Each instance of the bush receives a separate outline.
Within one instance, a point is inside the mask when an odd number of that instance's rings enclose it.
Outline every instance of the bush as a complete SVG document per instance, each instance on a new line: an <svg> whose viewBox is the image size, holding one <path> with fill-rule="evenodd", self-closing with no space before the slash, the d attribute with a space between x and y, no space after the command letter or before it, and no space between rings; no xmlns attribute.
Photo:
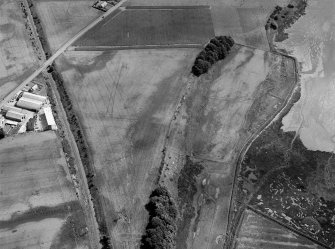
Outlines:
<svg viewBox="0 0 335 249"><path fill-rule="evenodd" d="M0 139L3 139L5 137L5 133L3 129L1 127L0 130Z"/></svg>
<svg viewBox="0 0 335 249"><path fill-rule="evenodd" d="M150 196L149 202L146 206L146 208L149 213L149 221L146 230L145 235L143 235L141 242L141 249L171 249L175 248L175 240L177 227L176 224L177 215L177 211L176 207L169 194L165 187L160 186L154 190Z"/></svg>
<svg viewBox="0 0 335 249"><path fill-rule="evenodd" d="M34 131L34 125L36 121L36 116L33 116L35 117L29 119L26 126L26 131Z"/></svg>
<svg viewBox="0 0 335 249"><path fill-rule="evenodd" d="M199 76L204 73L208 72L209 68L216 62L225 58L233 45L234 45L234 40L229 36L218 36L212 39L211 38L210 43L209 43L205 46L204 50L200 52L196 59L192 68L192 72L195 76Z"/></svg>

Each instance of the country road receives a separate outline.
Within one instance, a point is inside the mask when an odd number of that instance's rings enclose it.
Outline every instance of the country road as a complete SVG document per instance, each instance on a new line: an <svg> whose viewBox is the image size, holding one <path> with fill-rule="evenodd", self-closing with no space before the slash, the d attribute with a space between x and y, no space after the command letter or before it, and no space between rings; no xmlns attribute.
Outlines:
<svg viewBox="0 0 335 249"><path fill-rule="evenodd" d="M53 63L55 59L63 53L70 46L81 37L88 31L100 22L106 17L113 13L116 10L124 4L127 0L121 0L121 1L95 20L81 30L74 36L60 47L49 59L44 62L42 66L35 71L27 78L20 84L9 94L3 99L1 100L0 104L0 108L6 103L14 97L16 93L20 91L22 88L36 77L49 66ZM122 12L126 9L121 9Z"/></svg>
<svg viewBox="0 0 335 249"><path fill-rule="evenodd" d="M237 179L241 164L244 157L247 152L252 144L264 130L266 130L281 113L285 111L290 102L291 99L295 92L297 88L298 78L299 73L298 70L297 61L295 57L289 56L285 54L274 52L271 53L281 54L280 55L288 57L294 60L295 68L295 83L290 90L290 93L286 97L281 107L274 113L271 116L255 133L250 136L248 140L244 144L244 145L240 151L239 154L234 174L233 186L232 191L229 210L228 213L228 227L230 227L229 235L227 237L224 248L230 248L233 242L237 231L238 225L241 221L240 216L236 224L232 224L232 219L231 221L232 216L234 200L233 200L237 190ZM245 207L241 209L240 214L241 215L247 207L245 204ZM235 215L239 216L239 212Z"/></svg>

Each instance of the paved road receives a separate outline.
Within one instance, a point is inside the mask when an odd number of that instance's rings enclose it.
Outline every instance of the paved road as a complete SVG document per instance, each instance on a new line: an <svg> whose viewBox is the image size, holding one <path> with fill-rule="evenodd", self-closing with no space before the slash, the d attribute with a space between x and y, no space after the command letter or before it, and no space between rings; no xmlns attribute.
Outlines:
<svg viewBox="0 0 335 249"><path fill-rule="evenodd" d="M36 77L49 66L53 63L56 58L60 55L70 46L88 31L100 22L106 17L111 14L127 1L128 0L121 0L118 4L114 6L101 16L99 17L79 32L59 48L48 60L43 63L43 65L32 74L19 85L8 95L0 102L0 107L1 107L15 96L15 94L21 90L25 85L31 81ZM121 8L121 12L125 10L125 8Z"/></svg>

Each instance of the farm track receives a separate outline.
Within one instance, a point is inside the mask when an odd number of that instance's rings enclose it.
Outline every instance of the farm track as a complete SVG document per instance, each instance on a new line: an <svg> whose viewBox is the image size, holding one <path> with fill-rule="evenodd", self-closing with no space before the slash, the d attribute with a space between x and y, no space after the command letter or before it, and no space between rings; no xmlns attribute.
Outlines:
<svg viewBox="0 0 335 249"><path fill-rule="evenodd" d="M8 95L0 102L0 107L2 106L13 98L17 92L19 92L26 84L30 82L41 73L51 65L56 59L57 58L66 51L69 46L70 46L87 32L99 23L105 18L111 14L124 4L127 0L121 0L119 3L110 9L98 18L84 28L64 44L47 60L43 63L43 65L27 78L20 84Z"/></svg>
<svg viewBox="0 0 335 249"><path fill-rule="evenodd" d="M243 159L253 142L257 139L260 134L269 127L276 118L280 114L290 108L293 103L290 102L296 90L298 81L299 81L298 77L299 71L298 73L297 61L294 57L284 54L276 52L271 51L271 53L278 54L290 58L294 60L295 74L295 84L291 87L290 91L281 107L258 129L258 131L253 134L246 142L242 148L239 154L235 171L233 179L233 185L230 203L228 219L228 225L230 233L227 237L224 248L230 249L233 244L243 217L244 210L248 207L245 205L237 214L233 214L234 197L237 193L238 184L237 180ZM238 222L232 225L232 217L237 217ZM251 47L250 45L246 47Z"/></svg>

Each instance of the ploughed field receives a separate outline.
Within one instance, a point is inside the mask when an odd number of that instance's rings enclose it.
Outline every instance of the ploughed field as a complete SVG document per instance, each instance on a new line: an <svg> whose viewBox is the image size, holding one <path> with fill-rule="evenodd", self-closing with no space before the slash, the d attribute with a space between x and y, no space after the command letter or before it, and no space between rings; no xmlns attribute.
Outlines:
<svg viewBox="0 0 335 249"><path fill-rule="evenodd" d="M211 13L208 6L191 6L185 7L181 6L169 7L160 6L154 7L140 7L133 6L119 11L119 13L110 15L95 28L89 31L73 45L78 46L135 46L158 45L189 44L203 44L209 40L209 38L214 36L214 32L211 19Z"/></svg>
<svg viewBox="0 0 335 249"><path fill-rule="evenodd" d="M11 0L2 0L0 3L0 100L4 97L20 83L26 77L35 69L38 67L38 61L37 57L34 53L33 47L26 27L28 21L25 18L20 6L21 1Z"/></svg>
<svg viewBox="0 0 335 249"><path fill-rule="evenodd" d="M107 222L107 227L113 248L134 248L139 242L147 222L147 212L144 207L159 175L165 139L174 111L184 89L189 81L191 67L196 54L200 51L193 49L163 49L161 50L125 50L113 52L105 52L69 51L57 61L58 68L62 75L66 89L72 101L74 111L78 115L89 149L95 176L93 181L94 187L98 188L104 218Z"/></svg>
<svg viewBox="0 0 335 249"><path fill-rule="evenodd" d="M0 248L6 249L19 248L87 248L89 245L83 212L75 193L67 168L66 160L62 151L61 145L54 132L45 132L41 133L32 133L5 138L0 141Z"/></svg>
<svg viewBox="0 0 335 249"><path fill-rule="evenodd" d="M164 154L164 168L161 175L160 183L166 186L178 204L180 217L178 222L177 241L177 248L222 248L228 226L228 218L235 171L240 152L251 136L259 131L274 115L280 109L296 83L294 60L291 58L235 44L227 57L213 66L207 74L203 74L191 85L181 101L180 106L171 124Z"/></svg>

